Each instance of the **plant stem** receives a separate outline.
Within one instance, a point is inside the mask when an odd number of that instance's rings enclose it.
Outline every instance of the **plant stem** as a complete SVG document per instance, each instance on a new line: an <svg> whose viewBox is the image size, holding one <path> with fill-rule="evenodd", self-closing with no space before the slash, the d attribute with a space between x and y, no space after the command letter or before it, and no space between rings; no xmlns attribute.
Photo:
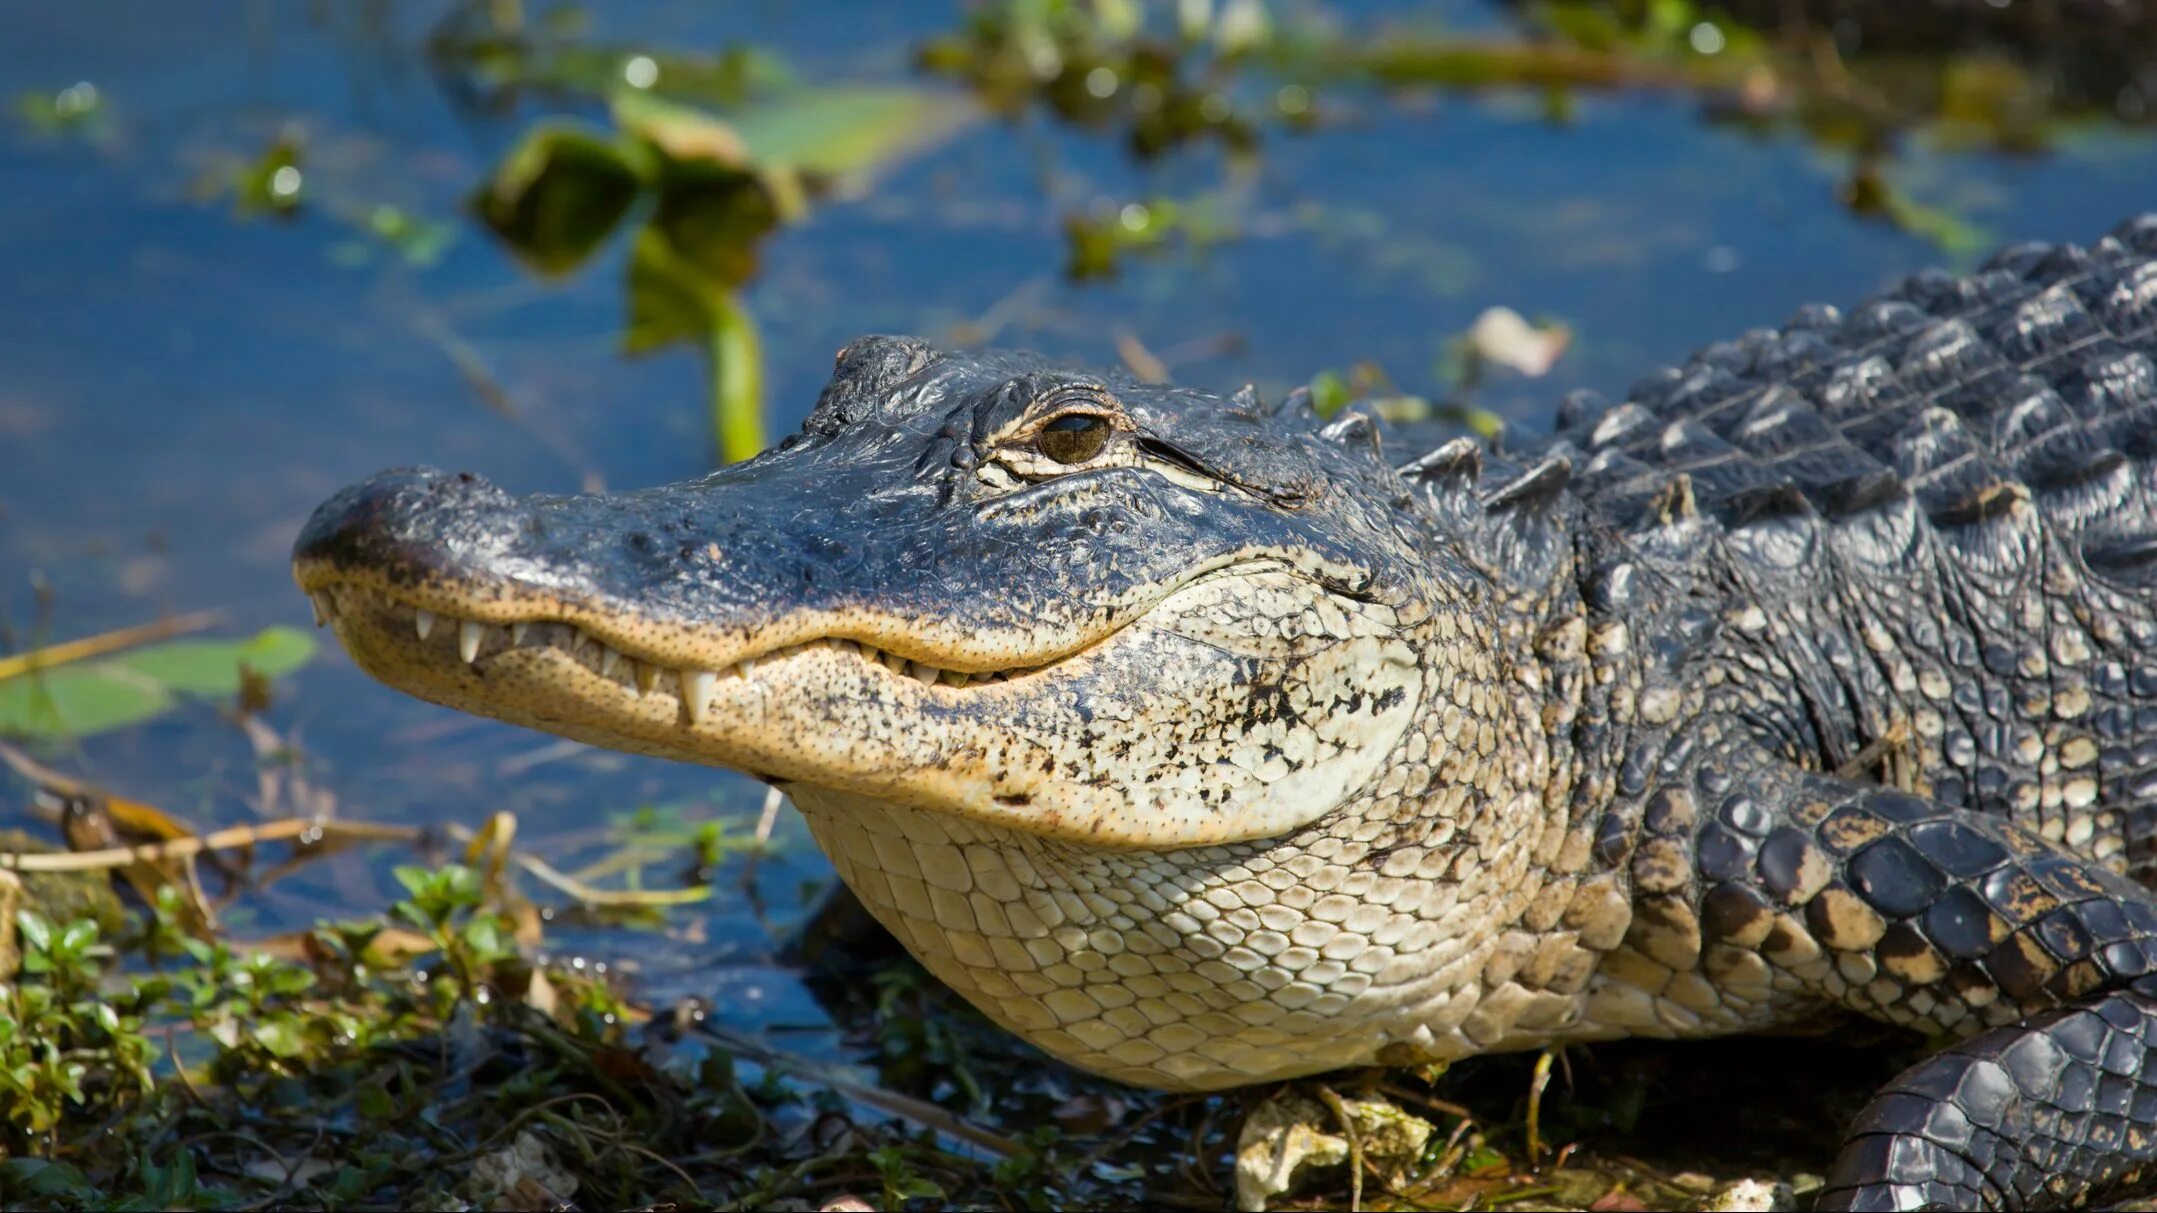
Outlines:
<svg viewBox="0 0 2157 1213"><path fill-rule="evenodd" d="M710 313L707 355L710 363L712 415L721 461L730 463L748 459L763 450L766 444L762 418L762 357L759 337L752 317L735 290L712 289L705 294Z"/></svg>

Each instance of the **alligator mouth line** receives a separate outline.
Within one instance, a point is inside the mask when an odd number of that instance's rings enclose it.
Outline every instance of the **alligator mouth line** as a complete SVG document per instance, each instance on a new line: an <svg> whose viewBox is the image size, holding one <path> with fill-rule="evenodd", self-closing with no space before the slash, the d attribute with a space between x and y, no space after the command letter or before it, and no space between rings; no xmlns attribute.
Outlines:
<svg viewBox="0 0 2157 1213"><path fill-rule="evenodd" d="M772 665L803 652L826 650L851 656L890 675L927 687L959 689L1007 682L1049 668L1044 664L976 673L947 669L846 637L821 637L769 649L720 668L676 667L631 656L589 627L538 616L505 624L487 622L420 607L373 588L350 583L330 583L308 591L318 627L366 615L369 625L390 633L403 628L447 666L452 657L470 667L520 651L552 653L570 658L631 696L675 695L689 724L701 724L719 687L728 680L750 678L760 666Z"/></svg>

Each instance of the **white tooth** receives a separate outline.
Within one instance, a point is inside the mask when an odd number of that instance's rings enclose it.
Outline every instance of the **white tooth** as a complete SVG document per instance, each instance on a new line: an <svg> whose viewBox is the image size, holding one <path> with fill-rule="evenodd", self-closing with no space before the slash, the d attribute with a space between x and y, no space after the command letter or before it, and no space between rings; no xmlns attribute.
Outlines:
<svg viewBox="0 0 2157 1213"><path fill-rule="evenodd" d="M746 678L753 673L757 666L759 659L751 658L740 662L737 668L742 676Z"/></svg>
<svg viewBox="0 0 2157 1213"><path fill-rule="evenodd" d="M609 646L600 645L599 672L601 676L611 678L618 663L623 659L623 654Z"/></svg>
<svg viewBox="0 0 2157 1213"><path fill-rule="evenodd" d="M913 663L909 672L913 677L927 685L936 685L939 680L939 671L934 668L917 663Z"/></svg>
<svg viewBox="0 0 2157 1213"><path fill-rule="evenodd" d="M474 662L486 630L486 625L473 620L460 621L458 639L460 656L467 663Z"/></svg>
<svg viewBox="0 0 2157 1213"><path fill-rule="evenodd" d="M415 628L418 638L422 641L427 640L433 629L436 618L433 613L424 609L416 609L415 614Z"/></svg>
<svg viewBox="0 0 2157 1213"><path fill-rule="evenodd" d="M328 623L331 616L331 607L326 593L316 593L309 596L312 607L315 626L320 627L324 626Z"/></svg>
<svg viewBox="0 0 2157 1213"><path fill-rule="evenodd" d="M570 630L567 648L571 655L575 656L583 649L590 639L582 629L573 627Z"/></svg>
<svg viewBox="0 0 2157 1213"><path fill-rule="evenodd" d="M519 621L510 625L510 638L513 645L523 645L531 627L531 623Z"/></svg>
<svg viewBox="0 0 2157 1213"><path fill-rule="evenodd" d="M879 663L881 659L880 651L865 643L859 645L860 654L870 663Z"/></svg>
<svg viewBox="0 0 2157 1213"><path fill-rule="evenodd" d="M879 654L879 660L893 673L902 675L906 674L909 664L907 660L889 651Z"/></svg>
<svg viewBox="0 0 2157 1213"><path fill-rule="evenodd" d="M679 675L682 688L682 703L692 723L701 723L704 719L708 703L716 688L717 674L708 670L683 670Z"/></svg>

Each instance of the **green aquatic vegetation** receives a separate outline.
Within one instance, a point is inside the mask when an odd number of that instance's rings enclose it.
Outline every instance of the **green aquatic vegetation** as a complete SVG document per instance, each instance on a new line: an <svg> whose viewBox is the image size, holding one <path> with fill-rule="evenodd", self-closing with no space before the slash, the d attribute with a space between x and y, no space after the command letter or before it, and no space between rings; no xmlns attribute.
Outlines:
<svg viewBox="0 0 2157 1213"><path fill-rule="evenodd" d="M506 111L526 96L571 97L604 96L624 86L641 89L662 88L668 97L700 105L737 106L769 90L782 89L796 82L794 72L772 52L752 45L729 46L708 54L668 47L610 43L593 39L586 10L575 4L552 4L529 14L524 5L465 0L453 6L432 32L425 47L428 59L450 93L473 107L493 111Z"/></svg>
<svg viewBox="0 0 2157 1213"><path fill-rule="evenodd" d="M2109 30L2096 21L2059 32L2022 27L2015 15L1986 9L1963 28L1889 5L1866 11L1860 31L1792 19L1785 7L1734 0L1542 0L1514 5L1512 28L1455 30L1426 19L1354 26L1334 13L1252 1L1146 7L1117 0L997 0L976 6L958 31L925 40L916 55L925 70L966 83L990 109L1013 117L1039 111L1079 129L1115 132L1143 159L1210 145L1225 149L1232 164L1253 160L1273 133L1311 131L1363 109L1368 97L1507 92L1539 97L1547 121L1571 122L1578 95L1630 90L1694 97L1708 120L1775 135L1794 134L1835 155L1821 161L1846 206L1930 241L1954 257L1985 241L1979 226L1954 209L1878 188L1884 170L1911 148L2029 154L2061 147L2092 128L2134 126L2157 111L2140 80L2149 63L2147 20ZM1103 276L1123 254L1160 245L1150 226L1124 232L1110 207L1066 220L1067 267L1074 278Z"/></svg>
<svg viewBox="0 0 2157 1213"><path fill-rule="evenodd" d="M1125 257L1158 252L1171 247L1201 251L1208 245L1233 237L1237 229L1232 204L1221 198L1203 196L1180 200L1161 196L1065 217L1066 253L1065 275L1074 280L1114 277Z"/></svg>
<svg viewBox="0 0 2157 1213"><path fill-rule="evenodd" d="M16 911L15 930L19 948L19 975L0 989L0 1154L13 1154L47 1139L72 1116L117 1111L153 1089L149 1066L155 1050L143 1033L140 997L109 998L99 986L112 950L102 942L97 922L86 919L57 924L28 909Z"/></svg>
<svg viewBox="0 0 2157 1213"><path fill-rule="evenodd" d="M560 122L538 125L505 157L473 204L481 222L536 271L555 278L574 272L626 229L631 229L626 280L629 318L621 346L635 356L686 343L700 352L707 368L711 417L723 460L743 460L764 448L761 341L742 294L758 269L758 247L769 234L800 218L815 199L858 184L866 175L947 135L967 116L949 97L904 86L848 86L796 90L720 115L626 88L611 95L612 132L603 133Z"/></svg>
<svg viewBox="0 0 2157 1213"><path fill-rule="evenodd" d="M304 142L299 130L292 128L279 133L258 156L233 168L222 189L232 200L236 213L245 216L264 214L287 217L299 211L305 199Z"/></svg>
<svg viewBox="0 0 2157 1213"><path fill-rule="evenodd" d="M35 666L12 677L0 675L0 734L41 738L86 736L132 725L165 713L187 698L234 700L253 682L280 677L304 666L318 647L313 637L292 627L274 626L243 640L184 640L148 646L114 657L46 669Z"/></svg>
<svg viewBox="0 0 2157 1213"><path fill-rule="evenodd" d="M1269 47L1278 35L1268 8L1255 0L1229 0L1216 10L1210 5L1174 5L1173 20L1158 19L1170 6L1148 6L1125 0L1013 0L976 6L957 32L927 40L917 51L917 62L927 71L964 82L993 110L1015 117L1036 106L1083 128L1118 131L1134 154L1151 158L1191 144L1214 144L1239 153L1255 149L1265 107L1239 95L1235 85L1238 62ZM1286 92L1274 98L1278 117L1300 117L1308 108L1308 97Z"/></svg>
<svg viewBox="0 0 2157 1213"><path fill-rule="evenodd" d="M93 142L103 142L111 137L113 130L107 98L95 83L83 79L52 91L35 90L23 92L16 97L12 107L17 118L30 130L47 137L72 136L85 138Z"/></svg>
<svg viewBox="0 0 2157 1213"><path fill-rule="evenodd" d="M939 1196L949 1182L985 1191L991 1162L949 1153L929 1137L871 1119L772 1069L745 1086L730 1054L695 1035L694 1020L639 1011L612 988L571 972L535 969L513 942L513 923L472 868L398 868L403 895L382 918L321 925L277 951L197 937L179 921L177 898L165 898L128 935L109 941L93 922L54 923L32 909L17 912L22 966L0 991L0 1202L10 1208L193 1208L370 1203L407 1207L574 1198L588 1207L640 1207L667 1201L707 1207L806 1198L839 1180L909 1197ZM793 1133L808 1111L842 1135ZM1023 1207L1054 1207L1038 1195Z"/></svg>

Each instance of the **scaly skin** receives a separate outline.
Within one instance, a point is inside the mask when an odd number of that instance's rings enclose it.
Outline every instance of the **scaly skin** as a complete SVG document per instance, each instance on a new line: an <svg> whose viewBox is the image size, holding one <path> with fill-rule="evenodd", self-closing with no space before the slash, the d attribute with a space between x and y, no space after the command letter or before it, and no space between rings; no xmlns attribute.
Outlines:
<svg viewBox="0 0 2157 1213"><path fill-rule="evenodd" d="M741 768L788 789L845 880L926 965L1001 1023L1071 1062L1141 1085L1203 1090L1323 1071L1624 1036L1705 1036L1871 1016L1960 1044L1911 1070L1867 1109L1831 1174L1824 1207L2044 1206L2130 1179L2157 1149L2157 1096L2139 1085L2157 1026L2157 904L2141 882L2157 852L2148 794L2157 776L2157 617L2148 558L2157 554L2157 216L2084 249L2015 248L1966 281L1926 274L1847 316L1819 308L1643 381L1619 407L1569 400L1556 435L1521 457L1454 443L1393 469L1374 424L1060 369L1027 356L948 354L889 337L850 346L802 435L742 467L643 494L516 500L471 477L388 472L326 503L298 542L295 574L365 669L422 697L623 749Z"/></svg>

